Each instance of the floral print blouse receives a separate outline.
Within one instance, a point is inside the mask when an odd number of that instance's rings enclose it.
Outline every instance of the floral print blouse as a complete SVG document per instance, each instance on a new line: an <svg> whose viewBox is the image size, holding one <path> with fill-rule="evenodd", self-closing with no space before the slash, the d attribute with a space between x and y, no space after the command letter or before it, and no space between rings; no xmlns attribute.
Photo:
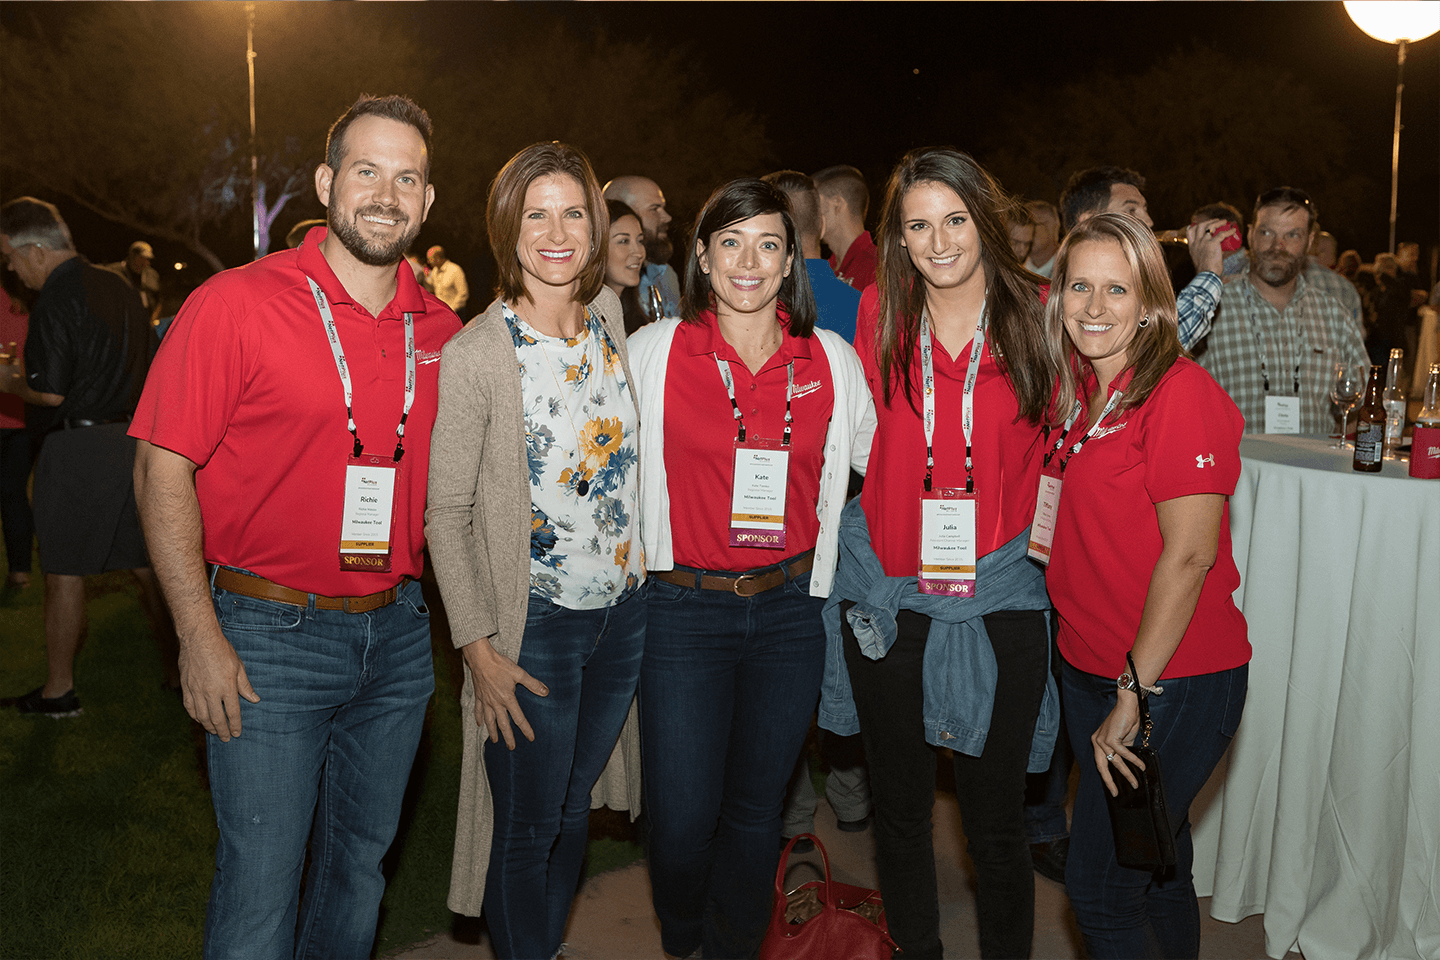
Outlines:
<svg viewBox="0 0 1440 960"><path fill-rule="evenodd" d="M503 313L514 340L521 377L532 502L531 594L571 609L593 609L609 605L636 589L643 578L644 568L638 529L638 417L618 352L596 316L586 310L586 327L575 339L554 338L535 330L505 305Z"/></svg>

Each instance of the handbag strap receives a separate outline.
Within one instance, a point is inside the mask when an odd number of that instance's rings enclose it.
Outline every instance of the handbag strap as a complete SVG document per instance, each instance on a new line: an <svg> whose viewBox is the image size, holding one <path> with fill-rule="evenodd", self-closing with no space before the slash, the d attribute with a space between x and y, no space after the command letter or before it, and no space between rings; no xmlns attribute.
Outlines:
<svg viewBox="0 0 1440 960"><path fill-rule="evenodd" d="M780 858L777 868L775 880L775 894L782 902L787 894L783 887L789 857L792 849L799 840L809 838L821 855L824 868L824 895L821 899L821 906L826 909L834 909L831 896L831 872L826 849L818 836L810 833L803 833L791 838Z"/></svg>
<svg viewBox="0 0 1440 960"><path fill-rule="evenodd" d="M1148 708L1148 694L1146 689L1139 680L1138 673L1131 653L1127 651L1126 660L1130 675L1135 680L1137 697L1139 704L1139 719L1143 733L1141 746L1148 748L1153 725Z"/></svg>

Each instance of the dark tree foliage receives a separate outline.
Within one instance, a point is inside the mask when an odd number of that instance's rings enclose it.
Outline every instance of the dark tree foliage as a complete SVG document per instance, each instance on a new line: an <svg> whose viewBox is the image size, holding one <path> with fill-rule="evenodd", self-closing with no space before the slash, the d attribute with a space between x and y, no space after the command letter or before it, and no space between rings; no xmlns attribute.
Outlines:
<svg viewBox="0 0 1440 960"><path fill-rule="evenodd" d="M621 173L645 173L661 181L675 209L697 209L712 186L728 177L764 171L771 152L761 119L697 78L683 52L662 52L644 43L576 36L560 26L538 32L523 45L500 45L448 63L423 43L424 27L403 4L258 4L255 33L258 147L265 218L273 221L275 244L293 222L324 215L312 185L328 126L360 93L406 93L427 109L436 123L432 178L438 195L419 243L443 242L455 258L485 249L484 210L487 186L507 157L534 141L560 139L588 151L602 180ZM5 90L5 142L0 158L4 199L25 192L52 199L67 198L143 236L183 244L215 270L250 259L250 154L243 4L168 3L164 4L85 4L42 18L29 4L0 4L0 89Z"/></svg>
<svg viewBox="0 0 1440 960"><path fill-rule="evenodd" d="M1350 140L1345 122L1295 78L1257 65L1235 63L1213 49L1175 53L1151 69L1128 76L1102 69L1038 96L1033 92L1015 94L1000 114L1004 119L986 132L985 163L1009 189L1039 199L1056 200L1071 171L1109 163L1136 169L1147 178L1146 194L1151 214L1160 228L1183 226L1195 208L1221 199L1234 204L1248 217L1256 195L1281 183L1300 187L1316 198L1325 227L1341 235L1360 229L1386 201L1384 187L1350 172Z"/></svg>

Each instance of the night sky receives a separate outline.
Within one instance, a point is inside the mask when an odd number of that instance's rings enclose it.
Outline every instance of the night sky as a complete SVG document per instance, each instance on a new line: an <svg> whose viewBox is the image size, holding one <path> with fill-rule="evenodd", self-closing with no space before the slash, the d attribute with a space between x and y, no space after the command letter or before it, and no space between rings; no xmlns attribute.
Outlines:
<svg viewBox="0 0 1440 960"><path fill-rule="evenodd" d="M1232 59L1293 76L1334 108L1347 128L1355 170L1389 190L1396 48L1363 35L1338 3L1280 2L866 4L862 3L511 3L429 2L393 5L392 26L435 44L437 65L479 56L498 45L522 45L561 20L577 35L650 40L658 49L681 51L707 81L765 118L776 165L810 171L837 162L850 162L865 171L877 196L889 168L908 147L944 143L970 150L994 118L1000 93L1018 93L1043 103L1049 89L1105 66L1121 74L1139 72L1178 50L1209 46ZM1401 165L1401 237L1432 245L1440 236L1440 38L1439 34L1411 46L1407 63ZM98 260L117 258L133 236L54 197L72 222L79 247ZM1383 201L1375 210L1372 227L1342 243L1359 248L1367 261L1387 244L1388 210ZM23 10L58 20L83 14L83 4L3 3L0 15L10 22ZM276 245L295 218L281 215L274 232ZM355 6L335 1L332 16L350 16ZM235 67L244 83L243 29ZM188 255L161 247L162 258ZM1319 194L1325 185L1297 184ZM261 23L273 12L261 3ZM1156 210L1161 219L1181 214ZM6 198L16 191L0 184Z"/></svg>

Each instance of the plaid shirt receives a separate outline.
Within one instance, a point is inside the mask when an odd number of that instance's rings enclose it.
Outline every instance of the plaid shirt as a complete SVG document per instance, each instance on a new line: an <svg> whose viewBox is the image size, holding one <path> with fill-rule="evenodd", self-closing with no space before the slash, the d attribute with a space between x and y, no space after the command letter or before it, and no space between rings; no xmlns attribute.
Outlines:
<svg viewBox="0 0 1440 960"><path fill-rule="evenodd" d="M1178 334L1181 344L1189 350L1211 330L1213 316L1220 298L1222 287L1221 277L1211 271L1199 272L1176 297L1178 317Z"/></svg>
<svg viewBox="0 0 1440 960"><path fill-rule="evenodd" d="M1265 432L1266 376L1270 395L1297 396L1295 381L1298 369L1301 434L1326 434L1335 427L1328 396L1336 363L1369 364L1362 337L1348 305L1302 273L1290 302L1281 313L1253 287L1249 272L1224 287L1210 334L1194 351L1197 360L1233 398L1245 419L1247 433Z"/></svg>

